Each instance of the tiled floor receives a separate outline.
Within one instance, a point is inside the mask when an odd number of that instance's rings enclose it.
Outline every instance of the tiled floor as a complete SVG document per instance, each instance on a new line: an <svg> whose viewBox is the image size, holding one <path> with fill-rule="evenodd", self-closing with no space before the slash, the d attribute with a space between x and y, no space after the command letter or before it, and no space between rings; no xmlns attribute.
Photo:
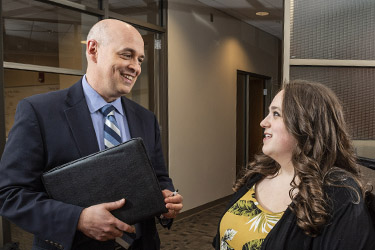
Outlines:
<svg viewBox="0 0 375 250"><path fill-rule="evenodd" d="M225 202L190 216L180 219L177 218L174 222L171 231L157 226L161 241L161 249L164 250L213 250L212 243L213 238L216 234L218 222L226 206L227 202Z"/></svg>

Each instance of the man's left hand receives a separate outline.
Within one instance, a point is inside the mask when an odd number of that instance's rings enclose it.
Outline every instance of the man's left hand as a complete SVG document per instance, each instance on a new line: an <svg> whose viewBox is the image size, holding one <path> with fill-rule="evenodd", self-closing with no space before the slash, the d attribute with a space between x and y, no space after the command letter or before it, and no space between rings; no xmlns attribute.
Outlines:
<svg viewBox="0 0 375 250"><path fill-rule="evenodd" d="M163 214L164 217L167 218L175 218L179 212L180 212L183 207L182 200L183 202L183 197L179 194L177 192L176 196L172 191L165 189L162 192L163 195L165 199L166 207L168 209L168 213Z"/></svg>

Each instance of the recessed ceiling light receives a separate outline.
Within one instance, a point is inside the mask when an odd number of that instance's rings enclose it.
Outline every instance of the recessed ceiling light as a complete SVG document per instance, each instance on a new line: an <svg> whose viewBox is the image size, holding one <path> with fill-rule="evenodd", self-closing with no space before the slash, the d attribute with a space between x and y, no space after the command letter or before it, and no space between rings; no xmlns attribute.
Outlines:
<svg viewBox="0 0 375 250"><path fill-rule="evenodd" d="M261 16L266 16L270 14L269 12L263 11L259 11L261 12L256 12L256 15Z"/></svg>

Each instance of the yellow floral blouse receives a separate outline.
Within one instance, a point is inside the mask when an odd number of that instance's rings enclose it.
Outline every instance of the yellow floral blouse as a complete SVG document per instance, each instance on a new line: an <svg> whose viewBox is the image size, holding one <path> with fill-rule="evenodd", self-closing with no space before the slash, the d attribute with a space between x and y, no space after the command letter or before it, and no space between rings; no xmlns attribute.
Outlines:
<svg viewBox="0 0 375 250"><path fill-rule="evenodd" d="M283 214L283 212L277 213L273 213L266 210L260 206L255 197L255 184L251 189L232 206L224 215L220 224L220 249L223 250L259 250L264 239L277 222L279 221Z"/></svg>

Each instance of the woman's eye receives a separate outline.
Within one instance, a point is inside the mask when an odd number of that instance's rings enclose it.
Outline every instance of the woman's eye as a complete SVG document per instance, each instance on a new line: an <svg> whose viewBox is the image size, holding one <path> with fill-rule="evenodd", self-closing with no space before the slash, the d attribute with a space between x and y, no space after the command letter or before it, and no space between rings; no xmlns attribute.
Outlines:
<svg viewBox="0 0 375 250"><path fill-rule="evenodd" d="M274 111L273 114L275 116L282 116L276 111Z"/></svg>

